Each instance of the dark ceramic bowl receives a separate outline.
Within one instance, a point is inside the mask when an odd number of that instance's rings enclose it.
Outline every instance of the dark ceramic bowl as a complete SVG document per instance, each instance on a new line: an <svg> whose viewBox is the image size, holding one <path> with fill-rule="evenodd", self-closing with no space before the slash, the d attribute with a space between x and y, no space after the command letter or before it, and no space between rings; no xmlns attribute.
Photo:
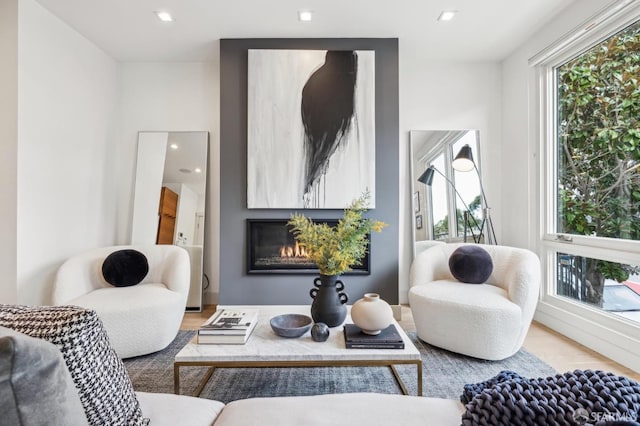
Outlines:
<svg viewBox="0 0 640 426"><path fill-rule="evenodd" d="M271 318L270 325L276 334L282 337L295 338L303 335L312 327L312 320L309 316L298 314L283 314Z"/></svg>

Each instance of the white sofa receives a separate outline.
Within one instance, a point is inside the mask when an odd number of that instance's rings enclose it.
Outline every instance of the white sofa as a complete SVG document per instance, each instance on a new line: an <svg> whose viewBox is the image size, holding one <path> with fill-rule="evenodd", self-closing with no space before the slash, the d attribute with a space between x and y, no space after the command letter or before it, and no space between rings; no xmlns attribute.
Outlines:
<svg viewBox="0 0 640 426"><path fill-rule="evenodd" d="M73 305L95 310L101 318L112 345L119 357L126 358L152 353L165 348L177 335L184 313L190 285L190 265L188 253L182 248L171 245L152 245L148 246L115 246L93 249L70 258L60 267L56 275L53 293L53 305ZM149 272L141 283L128 287L115 287L106 282L102 275L102 263L109 254L122 249L133 249L141 252L146 256L149 266Z"/></svg>
<svg viewBox="0 0 640 426"><path fill-rule="evenodd" d="M364 425L373 426L400 425L404 426L421 425L456 426L460 425L464 407L459 401L446 399L374 393L356 393L290 397L260 398L253 398L234 401L225 405L220 402L184 396L164 394L137 393L144 416L150 418L153 426L172 426L180 424L195 426L293 426L318 426L323 425L342 426Z"/></svg>
<svg viewBox="0 0 640 426"><path fill-rule="evenodd" d="M411 265L409 301L418 337L429 344L465 355L488 360L502 360L514 354L522 347L538 301L541 276L539 259L533 252L519 248L490 245L479 245L489 253L493 264L493 272L484 284L467 284L456 281L449 268L449 258L454 251L463 244L438 244L418 254Z"/></svg>

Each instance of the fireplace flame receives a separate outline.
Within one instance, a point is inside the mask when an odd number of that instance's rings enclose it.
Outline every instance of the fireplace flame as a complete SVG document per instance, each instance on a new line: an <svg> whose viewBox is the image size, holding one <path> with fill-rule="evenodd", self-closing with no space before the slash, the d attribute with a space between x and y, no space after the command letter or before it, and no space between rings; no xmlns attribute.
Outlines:
<svg viewBox="0 0 640 426"><path fill-rule="evenodd" d="M309 258L309 251L303 247L299 245L297 240L292 248L292 246L282 246L280 249L280 257L287 258L297 257L305 258Z"/></svg>

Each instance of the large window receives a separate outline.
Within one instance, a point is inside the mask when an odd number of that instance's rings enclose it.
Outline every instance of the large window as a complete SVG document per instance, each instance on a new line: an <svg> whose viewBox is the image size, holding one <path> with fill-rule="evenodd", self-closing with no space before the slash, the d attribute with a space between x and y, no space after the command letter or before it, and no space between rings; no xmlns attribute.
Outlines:
<svg viewBox="0 0 640 426"><path fill-rule="evenodd" d="M637 14L634 22L627 16L605 26L600 34L582 34L582 41L553 55L543 67L543 92L546 88L547 127L545 177L544 190L546 194L542 214L546 219L542 248L546 257L547 280L546 297L558 298L613 317L640 324L640 24Z"/></svg>
<svg viewBox="0 0 640 426"><path fill-rule="evenodd" d="M634 240L640 240L640 20L567 62L556 68L558 109L557 115L558 177L558 231L564 233Z"/></svg>

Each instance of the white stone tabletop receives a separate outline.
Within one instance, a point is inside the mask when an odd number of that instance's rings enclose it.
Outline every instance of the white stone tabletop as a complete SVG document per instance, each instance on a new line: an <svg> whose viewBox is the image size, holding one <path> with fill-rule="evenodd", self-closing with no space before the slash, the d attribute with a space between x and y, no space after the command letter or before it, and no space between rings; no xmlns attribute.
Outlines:
<svg viewBox="0 0 640 426"><path fill-rule="evenodd" d="M299 338L286 338L276 335L270 325L270 319L276 315L292 313L304 314L310 316L310 305L239 305L237 306L219 306L218 309L259 309L258 324L245 344L196 344L196 336L175 356L175 362L223 362L316 361L348 361L421 360L421 355L397 321L393 321L404 341L405 349L347 349L345 345L342 325L330 329L330 336L326 342L314 342L309 331ZM349 314L344 323L352 323Z"/></svg>

